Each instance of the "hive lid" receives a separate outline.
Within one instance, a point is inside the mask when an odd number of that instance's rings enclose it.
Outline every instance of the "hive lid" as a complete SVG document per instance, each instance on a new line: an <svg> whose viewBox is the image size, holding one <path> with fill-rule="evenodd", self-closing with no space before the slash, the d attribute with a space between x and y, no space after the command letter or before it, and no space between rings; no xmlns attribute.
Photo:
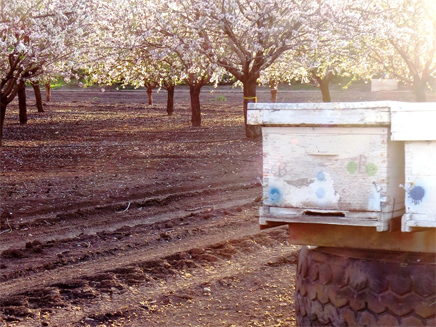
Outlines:
<svg viewBox="0 0 436 327"><path fill-rule="evenodd" d="M375 126L389 126L391 121L390 112L391 107L396 106L397 102L391 101L375 101L371 102L356 102L310 103L248 103L247 119L248 125L279 126L356 126L360 125Z"/></svg>
<svg viewBox="0 0 436 327"><path fill-rule="evenodd" d="M432 141L436 140L436 103L411 103L401 102L391 108L391 130L392 134L391 139L395 141Z"/></svg>

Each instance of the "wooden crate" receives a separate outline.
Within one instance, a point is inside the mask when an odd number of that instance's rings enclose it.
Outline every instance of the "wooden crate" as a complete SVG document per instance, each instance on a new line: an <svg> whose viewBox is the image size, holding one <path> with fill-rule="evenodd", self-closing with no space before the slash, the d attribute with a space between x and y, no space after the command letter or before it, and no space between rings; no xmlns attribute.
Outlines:
<svg viewBox="0 0 436 327"><path fill-rule="evenodd" d="M390 220L404 214L404 193L398 186L404 183L404 146L402 142L392 142L390 128L390 110L392 102L351 103L249 104L248 117L249 124L262 125L263 143L263 206L260 211L260 224L267 224L277 222L298 222L376 227L378 231L388 230Z"/></svg>
<svg viewBox="0 0 436 327"><path fill-rule="evenodd" d="M402 230L409 232L415 227L436 227L436 130L434 126L436 122L436 103L401 103L396 107L392 109L392 140L405 141L405 184L402 186L405 190L405 196L406 212L402 219Z"/></svg>

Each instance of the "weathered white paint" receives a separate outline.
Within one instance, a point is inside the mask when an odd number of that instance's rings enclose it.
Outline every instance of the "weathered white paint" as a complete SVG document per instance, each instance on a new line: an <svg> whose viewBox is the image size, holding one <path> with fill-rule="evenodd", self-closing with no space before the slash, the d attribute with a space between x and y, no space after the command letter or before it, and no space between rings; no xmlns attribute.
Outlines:
<svg viewBox="0 0 436 327"><path fill-rule="evenodd" d="M263 127L263 138L264 164L263 168L264 184L264 205L272 207L293 208L301 209L300 213L308 209L345 211L347 217L358 212L364 221L370 212L377 212L377 216L381 222L404 213L404 193L398 186L404 179L404 164L403 143L391 143L389 129L385 127L267 127ZM307 216L306 220L317 220L317 216ZM386 226L385 222L371 224L375 226ZM337 222L346 223L345 219Z"/></svg>
<svg viewBox="0 0 436 327"><path fill-rule="evenodd" d="M372 79L371 82L371 92L384 91L393 91L398 89L398 81L394 79Z"/></svg>
<svg viewBox="0 0 436 327"><path fill-rule="evenodd" d="M411 227L436 227L436 140L434 141L413 141L405 143L406 167L405 171L406 177L406 182L404 186L406 195L406 213L403 217L402 227L403 231L411 231Z"/></svg>
<svg viewBox="0 0 436 327"><path fill-rule="evenodd" d="M390 137L390 109L395 103L385 101L368 103L264 104L249 104L248 118L249 124L262 124L264 158L263 173L264 180L263 199L265 207L261 208L260 221L262 225L270 221L289 222L325 223L364 226L375 226L379 231L388 230L390 218L399 217L404 213L404 205L405 192L398 187L404 182L404 142L391 142Z"/></svg>
<svg viewBox="0 0 436 327"><path fill-rule="evenodd" d="M276 126L284 125L305 126L325 126L329 125L338 126L374 125L381 126L390 126L390 108L392 105L392 101L373 101L375 102L331 103L248 103L247 122L249 125Z"/></svg>
<svg viewBox="0 0 436 327"><path fill-rule="evenodd" d="M411 231L413 227L436 227L436 170L435 166L436 160L436 103L397 103L392 109L391 121L392 125L392 140L405 141L405 184L401 186L405 189L406 214L402 217L402 231Z"/></svg>
<svg viewBox="0 0 436 327"><path fill-rule="evenodd" d="M389 221L391 217L391 213L387 213L369 212L362 217L362 212L317 210L310 210L311 214L320 214L317 216L307 216L307 210L291 208L269 207L265 206L260 208L260 225L266 225L271 222L288 223L302 223L319 224L340 225L353 226L376 227L377 231L385 231L389 229ZM397 216L401 215L402 211L398 209ZM342 213L343 217L337 216Z"/></svg>
<svg viewBox="0 0 436 327"><path fill-rule="evenodd" d="M391 118L392 124L392 140L399 141L415 141L436 140L436 103L405 103L397 102L392 108Z"/></svg>

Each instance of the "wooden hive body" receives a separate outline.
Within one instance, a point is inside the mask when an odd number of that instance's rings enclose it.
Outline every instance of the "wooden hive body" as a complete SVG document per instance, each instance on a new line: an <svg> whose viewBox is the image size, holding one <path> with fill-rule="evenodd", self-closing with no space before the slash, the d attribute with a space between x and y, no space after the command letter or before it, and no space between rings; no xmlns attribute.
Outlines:
<svg viewBox="0 0 436 327"><path fill-rule="evenodd" d="M251 104L249 108L249 123L263 125L263 205L260 215L261 224L272 222L299 222L363 226L374 226L379 231L388 230L390 219L401 216L404 212L404 191L398 186L404 183L404 143L391 141L390 114L391 102L373 102L369 103L266 104Z"/></svg>
<svg viewBox="0 0 436 327"><path fill-rule="evenodd" d="M436 103L402 103L393 109L392 114L392 139L396 141L403 141L405 144L405 183L403 187L405 191L405 196L406 212L402 220L402 231L411 231L413 227L436 227L436 130L435 126L436 118Z"/></svg>

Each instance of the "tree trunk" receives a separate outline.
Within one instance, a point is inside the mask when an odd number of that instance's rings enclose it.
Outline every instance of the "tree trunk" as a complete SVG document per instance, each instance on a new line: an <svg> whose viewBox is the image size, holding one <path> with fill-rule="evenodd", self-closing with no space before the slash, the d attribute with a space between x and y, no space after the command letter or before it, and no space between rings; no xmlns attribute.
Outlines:
<svg viewBox="0 0 436 327"><path fill-rule="evenodd" d="M23 82L18 91L18 96L19 112L19 116L20 124L23 125L27 124L27 114L26 99L25 86L25 82L24 84Z"/></svg>
<svg viewBox="0 0 436 327"><path fill-rule="evenodd" d="M257 138L261 136L261 126L255 126L247 125L247 111L248 103L253 102L257 102L256 93L257 79L251 78L243 80L243 89L244 99L244 121L246 134L247 138L251 138L252 139Z"/></svg>
<svg viewBox="0 0 436 327"><path fill-rule="evenodd" d="M39 82L34 82L36 83L31 83L34 91L36 103L36 106L38 110L38 112L44 112L42 100L41 91Z"/></svg>
<svg viewBox="0 0 436 327"><path fill-rule="evenodd" d="M152 94L154 87L155 86L149 86L147 87L148 103L149 105L153 105L153 98Z"/></svg>
<svg viewBox="0 0 436 327"><path fill-rule="evenodd" d="M325 78L316 75L316 73L313 73L314 76L318 84L321 91L322 97L323 102L331 102L331 98L329 90L329 84L333 77L334 76L332 72L328 72L324 77Z"/></svg>
<svg viewBox="0 0 436 327"><path fill-rule="evenodd" d="M276 103L277 101L278 83L275 81L271 81L270 83L271 101L272 103Z"/></svg>
<svg viewBox="0 0 436 327"><path fill-rule="evenodd" d="M331 98L329 90L329 81L323 80L322 79L319 85L321 91L322 97L323 102L331 102Z"/></svg>
<svg viewBox="0 0 436 327"><path fill-rule="evenodd" d="M51 88L50 83L46 83L45 85L46 95L46 101L49 102L51 101Z"/></svg>
<svg viewBox="0 0 436 327"><path fill-rule="evenodd" d="M24 92L24 107L25 105L25 83L21 82L17 84L15 79L10 79L6 84L7 93L1 93L4 89L0 91L0 147L2 143L2 136L5 119L6 109L7 105L11 102L20 91ZM21 112L20 114L20 122L21 120ZM26 119L27 122L27 116ZM22 99L21 102L22 104Z"/></svg>
<svg viewBox="0 0 436 327"><path fill-rule="evenodd" d="M203 85L202 83L196 83L198 84L194 84L190 85L190 90L191 112L191 122L192 126L198 127L201 126L201 114L200 99L200 95L201 89Z"/></svg>
<svg viewBox="0 0 436 327"><path fill-rule="evenodd" d="M425 94L426 87L426 83L421 80L417 80L419 81L414 81L413 88L414 93L416 102L426 102L426 92Z"/></svg>
<svg viewBox="0 0 436 327"><path fill-rule="evenodd" d="M272 89L271 87L271 101L272 103L276 103L277 101L277 94L278 90L276 89Z"/></svg>
<svg viewBox="0 0 436 327"><path fill-rule="evenodd" d="M3 98L0 93L0 147L2 144L2 135L4 122L5 118L6 106L6 102L3 101Z"/></svg>
<svg viewBox="0 0 436 327"><path fill-rule="evenodd" d="M171 86L167 86L166 89L168 94L167 99L167 112L168 116L171 116L173 114L174 110L174 96L175 86L173 85L169 85Z"/></svg>

